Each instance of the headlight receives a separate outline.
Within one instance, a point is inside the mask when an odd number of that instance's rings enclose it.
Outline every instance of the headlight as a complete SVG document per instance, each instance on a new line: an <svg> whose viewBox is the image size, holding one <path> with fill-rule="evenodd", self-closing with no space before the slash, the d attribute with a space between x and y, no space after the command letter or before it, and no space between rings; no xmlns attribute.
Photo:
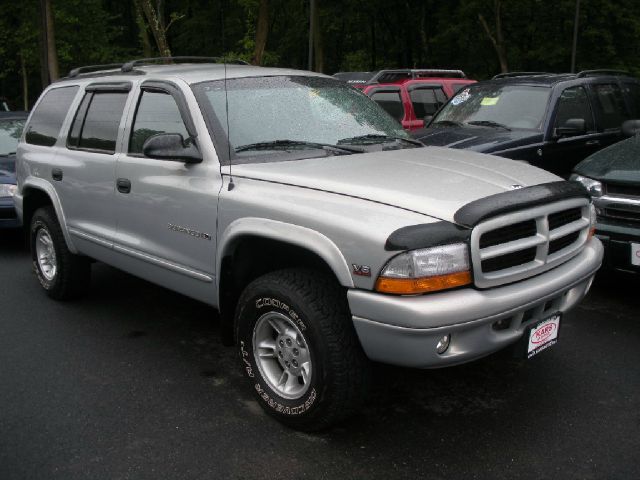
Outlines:
<svg viewBox="0 0 640 480"><path fill-rule="evenodd" d="M602 183L593 179L575 174L570 175L570 181L576 181L584 185L588 191L591 196L595 197L599 197L603 195Z"/></svg>
<svg viewBox="0 0 640 480"><path fill-rule="evenodd" d="M378 292L398 294L417 294L447 289L469 284L471 283L471 277L468 247L463 243L454 244L415 250L403 253L391 259L383 269L377 280L375 288Z"/></svg>
<svg viewBox="0 0 640 480"><path fill-rule="evenodd" d="M0 197L13 197L17 189L17 186L12 184L0 184Z"/></svg>

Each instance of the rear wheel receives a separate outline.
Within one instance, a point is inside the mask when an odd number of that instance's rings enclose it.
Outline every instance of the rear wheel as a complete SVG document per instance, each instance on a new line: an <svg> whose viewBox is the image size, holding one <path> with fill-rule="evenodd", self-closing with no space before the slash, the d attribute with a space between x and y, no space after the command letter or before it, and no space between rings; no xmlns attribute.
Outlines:
<svg viewBox="0 0 640 480"><path fill-rule="evenodd" d="M344 292L334 279L314 271L300 269L288 269L267 274L251 283L241 295L236 313L237 338L244 372L261 406L271 415L283 423L297 429L311 431L326 428L357 411L365 395L369 381L369 363L363 352L354 329Z"/></svg>
<svg viewBox="0 0 640 480"><path fill-rule="evenodd" d="M30 242L33 268L40 283L50 297L60 300L70 299L81 295L87 291L90 279L90 264L88 258L76 255L69 251L60 225L53 207L45 207L37 210L33 216L30 228Z"/></svg>

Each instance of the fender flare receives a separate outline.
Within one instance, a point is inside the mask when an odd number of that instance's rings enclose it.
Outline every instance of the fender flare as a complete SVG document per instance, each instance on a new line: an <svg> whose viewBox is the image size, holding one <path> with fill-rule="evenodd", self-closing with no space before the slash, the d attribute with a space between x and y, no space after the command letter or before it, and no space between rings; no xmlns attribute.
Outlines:
<svg viewBox="0 0 640 480"><path fill-rule="evenodd" d="M72 253L77 254L78 252L72 240L67 228L66 218L59 198L53 186L48 182L40 178L32 177L25 180L21 187L22 199L21 217L24 217L25 197L24 192L30 189L39 190L46 194L50 199L57 216L59 222L68 248ZM29 226L25 224L25 228L29 228Z"/></svg>
<svg viewBox="0 0 640 480"><path fill-rule="evenodd" d="M233 249L240 239L248 236L265 238L291 244L309 250L324 260L334 273L341 285L353 289L353 280L348 264L339 248L328 237L314 230L297 225L269 219L248 217L236 220L228 225L218 239L216 275L218 283L217 288L220 289L222 260Z"/></svg>

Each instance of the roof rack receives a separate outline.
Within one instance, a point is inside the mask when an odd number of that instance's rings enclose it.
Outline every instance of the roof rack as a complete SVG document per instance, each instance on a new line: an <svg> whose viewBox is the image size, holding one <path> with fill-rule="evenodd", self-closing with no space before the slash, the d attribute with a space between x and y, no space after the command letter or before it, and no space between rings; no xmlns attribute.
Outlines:
<svg viewBox="0 0 640 480"><path fill-rule="evenodd" d="M462 78L467 78L465 74L462 70L442 69L388 69L379 71L369 80L368 84L389 82L397 80L401 78L409 78L414 79L418 78L431 77Z"/></svg>
<svg viewBox="0 0 640 480"><path fill-rule="evenodd" d="M595 69L593 70L588 70L582 71L576 74L576 78L581 78L590 76L601 75L624 76L630 75L629 72L623 70L605 69Z"/></svg>
<svg viewBox="0 0 640 480"><path fill-rule="evenodd" d="M504 73L500 73L491 78L493 79L510 78L524 76L532 76L549 75L553 75L552 73L548 72L506 72Z"/></svg>
<svg viewBox="0 0 640 480"><path fill-rule="evenodd" d="M132 73L136 66L158 63L162 62L166 64L199 62L204 63L227 63L243 65L249 65L245 61L237 59L226 59L222 57L181 56L174 57L158 57L138 59L123 63L116 63L97 65L92 65L75 68L70 71L67 78L73 78L86 73L94 73L118 69L122 73Z"/></svg>
<svg viewBox="0 0 640 480"><path fill-rule="evenodd" d="M83 73L86 73L112 69L120 68L124 65L121 63L111 63L113 64L93 65L80 67L72 69L69 73L67 77L69 78L73 78Z"/></svg>
<svg viewBox="0 0 640 480"><path fill-rule="evenodd" d="M134 68L136 66L152 64L162 62L166 64L199 62L204 63L227 63L241 65L249 65L247 62L239 59L226 59L222 57L186 56L174 56L172 57L154 57L139 59L127 62L121 66L121 71L125 73L131 72Z"/></svg>

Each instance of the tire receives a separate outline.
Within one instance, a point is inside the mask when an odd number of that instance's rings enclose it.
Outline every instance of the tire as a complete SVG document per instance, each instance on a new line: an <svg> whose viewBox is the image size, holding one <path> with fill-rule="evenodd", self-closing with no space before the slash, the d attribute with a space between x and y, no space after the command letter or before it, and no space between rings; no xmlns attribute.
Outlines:
<svg viewBox="0 0 640 480"><path fill-rule="evenodd" d="M357 411L366 395L370 379L370 365L361 347L354 328L344 292L334 279L315 271L300 269L289 269L269 273L253 281L243 292L238 303L235 320L237 341L243 371L259 403L266 412L287 426L304 431L322 430L344 419Z"/></svg>
<svg viewBox="0 0 640 480"><path fill-rule="evenodd" d="M37 210L33 215L30 227L30 243L33 269L41 285L50 297L57 300L67 300L83 295L88 289L90 281L90 263L88 258L72 254L68 248L60 225L53 207L45 207Z"/></svg>

